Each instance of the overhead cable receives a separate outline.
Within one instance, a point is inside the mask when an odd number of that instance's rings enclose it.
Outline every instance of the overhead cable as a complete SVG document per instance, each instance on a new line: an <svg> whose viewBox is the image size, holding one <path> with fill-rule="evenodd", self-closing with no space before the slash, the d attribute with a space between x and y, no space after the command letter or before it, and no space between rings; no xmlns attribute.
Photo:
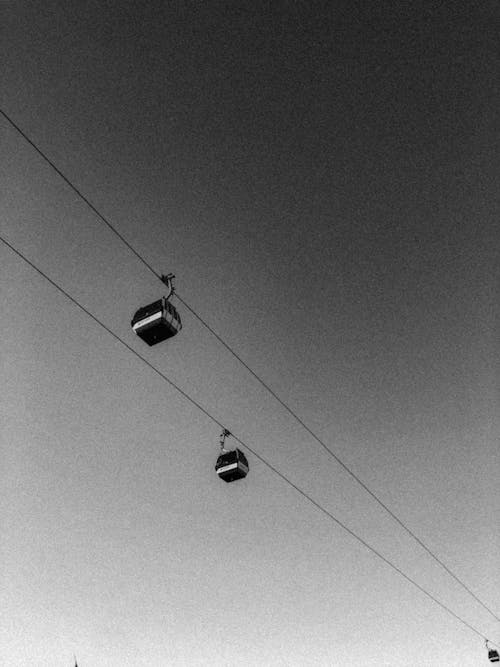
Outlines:
<svg viewBox="0 0 500 667"><path fill-rule="evenodd" d="M231 432L237 442L250 452L262 463L287 484L357 541L442 609L478 636L487 641L486 636L430 593L391 561L320 504L245 442ZM64 289L4 238L0 235L0 241L75 305L78 309L82 311L152 370L220 428L225 429L225 425L182 389L165 374L159 370L144 357L81 304Z"/></svg>
<svg viewBox="0 0 500 667"><path fill-rule="evenodd" d="M420 545L422 549L479 604L497 621L500 622L500 617L491 609L439 558L381 499L336 453L318 436L314 432L279 396L232 348L176 291L176 297L193 315L224 347L274 398L304 429L345 471L353 479L363 488L366 493L382 507L384 511ZM0 113L10 124L36 151L64 181L89 207L96 215L132 252L158 279L162 280L162 276L143 257L120 233L116 228L89 200L69 179L4 111L0 108Z"/></svg>

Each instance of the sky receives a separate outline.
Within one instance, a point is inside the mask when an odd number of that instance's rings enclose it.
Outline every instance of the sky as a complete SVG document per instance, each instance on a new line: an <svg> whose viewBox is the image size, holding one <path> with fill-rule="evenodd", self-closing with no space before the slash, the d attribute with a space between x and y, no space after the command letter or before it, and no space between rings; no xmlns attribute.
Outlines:
<svg viewBox="0 0 500 667"><path fill-rule="evenodd" d="M81 2L1 2L1 107L159 273L175 272L177 292L433 552L496 614L500 615L499 297L499 56L497 3L294 2ZM247 451L251 470L246 480L224 485L214 472L220 428L2 243L0 264L3 331L1 350L1 599L0 662L9 667L72 667L76 653L79 667L258 666L476 667L487 662L483 640L402 578ZM175 298L184 325L178 336L149 349L129 328L133 312L163 295L164 286L61 179L5 119L0 116L1 234L5 239L259 455L484 636L500 641L500 625L413 541Z"/></svg>

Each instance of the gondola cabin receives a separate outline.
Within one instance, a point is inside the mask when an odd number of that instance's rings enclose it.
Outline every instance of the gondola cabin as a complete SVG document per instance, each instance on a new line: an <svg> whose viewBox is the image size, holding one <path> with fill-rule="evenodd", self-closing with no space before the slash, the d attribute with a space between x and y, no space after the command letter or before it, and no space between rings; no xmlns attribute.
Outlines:
<svg viewBox="0 0 500 667"><path fill-rule="evenodd" d="M215 469L219 477L226 482L231 482L246 477L249 470L249 466L248 461L244 453L240 449L224 452L220 454L215 465Z"/></svg>
<svg viewBox="0 0 500 667"><path fill-rule="evenodd" d="M498 651L495 649L489 649L488 651L488 655L489 661L493 663L500 662L500 657Z"/></svg>
<svg viewBox="0 0 500 667"><path fill-rule="evenodd" d="M135 314L131 322L131 325L136 334L145 341L148 345L152 346L175 335L181 330L182 326L180 317L174 306L164 296L163 298L149 305L139 309Z"/></svg>

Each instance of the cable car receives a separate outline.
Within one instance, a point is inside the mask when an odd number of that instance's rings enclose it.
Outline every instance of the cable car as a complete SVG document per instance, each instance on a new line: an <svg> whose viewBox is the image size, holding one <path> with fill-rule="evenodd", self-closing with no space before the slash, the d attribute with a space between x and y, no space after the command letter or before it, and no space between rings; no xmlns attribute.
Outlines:
<svg viewBox="0 0 500 667"><path fill-rule="evenodd" d="M500 662L500 657L498 652L496 649L490 648L488 639L485 639L485 644L486 648L488 651L488 657L489 661L493 663Z"/></svg>
<svg viewBox="0 0 500 667"><path fill-rule="evenodd" d="M500 662L500 657L498 651L495 649L491 649L491 647L488 651L488 658L491 663Z"/></svg>
<svg viewBox="0 0 500 667"><path fill-rule="evenodd" d="M225 438L231 434L225 428L221 435L220 440L221 452L216 462L215 469L219 477L226 482L230 482L244 478L248 474L249 468L248 460L243 452L239 449L231 450L225 450L224 447Z"/></svg>
<svg viewBox="0 0 500 667"><path fill-rule="evenodd" d="M169 294L154 302L139 309L132 318L131 325L136 334L149 345L152 346L177 334L181 330L182 325L180 316L176 309L169 300L174 291L172 283L173 273L166 276L162 276L162 280L169 288Z"/></svg>
<svg viewBox="0 0 500 667"><path fill-rule="evenodd" d="M237 449L236 450L228 451L219 455L215 467L218 476L226 482L231 482L246 477L249 470L249 465L245 455L241 450Z"/></svg>

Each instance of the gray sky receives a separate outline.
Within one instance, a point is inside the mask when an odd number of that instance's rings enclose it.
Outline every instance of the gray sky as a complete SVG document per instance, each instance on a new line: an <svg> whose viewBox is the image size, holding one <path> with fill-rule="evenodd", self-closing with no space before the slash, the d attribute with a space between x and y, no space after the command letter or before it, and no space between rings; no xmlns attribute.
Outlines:
<svg viewBox="0 0 500 667"><path fill-rule="evenodd" d="M178 291L353 470L495 612L500 614L499 463L499 177L497 4L433 3L259 2L18 2L1 2L1 106L159 272L174 271ZM2 345L1 602L0 659L10 667L64 667L76 652L80 667L330 665L477 667L486 657L481 640L364 549L251 455L248 479L227 486L214 475L219 429L3 245L1 252ZM382 511L181 305L184 330L175 338L149 349L129 328L134 310L160 297L164 288L2 118L1 123L1 231L5 238L263 457L469 623L493 640L500 639L500 625L453 581Z"/></svg>

